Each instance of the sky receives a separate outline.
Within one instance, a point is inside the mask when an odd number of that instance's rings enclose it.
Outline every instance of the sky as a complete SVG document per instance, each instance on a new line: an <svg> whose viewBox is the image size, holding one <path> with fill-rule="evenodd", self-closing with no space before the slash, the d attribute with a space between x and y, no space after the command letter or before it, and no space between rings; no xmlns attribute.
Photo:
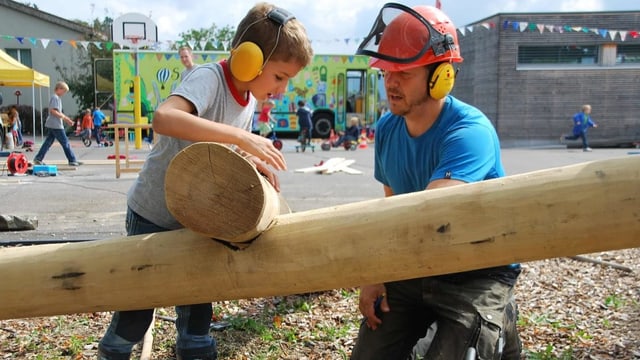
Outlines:
<svg viewBox="0 0 640 360"><path fill-rule="evenodd" d="M77 19L87 21L97 18L102 19L107 16L115 19L124 14L135 12L150 17L158 27L158 41L163 42L180 40L179 34L193 29L208 28L214 24L219 28L229 25L234 28L256 1L252 0L121 0L84 1L32 0L24 3L35 4L41 10L71 20ZM380 8L389 1L381 0L270 0L270 2L290 11L304 24L317 54L353 54L360 40L367 34ZM606 11L640 10L640 4L634 0L493 0L489 1L467 0L441 0L442 9L451 19L456 26L460 28L498 13L537 12ZM409 6L420 5L434 5L436 0L397 0L396 2Z"/></svg>

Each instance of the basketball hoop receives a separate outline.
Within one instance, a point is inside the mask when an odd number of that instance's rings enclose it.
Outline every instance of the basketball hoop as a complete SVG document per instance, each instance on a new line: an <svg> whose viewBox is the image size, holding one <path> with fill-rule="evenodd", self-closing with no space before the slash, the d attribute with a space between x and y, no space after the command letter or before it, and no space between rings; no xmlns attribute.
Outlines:
<svg viewBox="0 0 640 360"><path fill-rule="evenodd" d="M137 48L138 46L138 42L140 42L143 38L143 36L137 35L127 35L123 37L134 46L131 47Z"/></svg>
<svg viewBox="0 0 640 360"><path fill-rule="evenodd" d="M113 20L111 28L111 38L116 43L123 47L127 47L136 50L145 46L151 46L158 42L158 31L155 22L145 15L138 13L128 13L120 16Z"/></svg>

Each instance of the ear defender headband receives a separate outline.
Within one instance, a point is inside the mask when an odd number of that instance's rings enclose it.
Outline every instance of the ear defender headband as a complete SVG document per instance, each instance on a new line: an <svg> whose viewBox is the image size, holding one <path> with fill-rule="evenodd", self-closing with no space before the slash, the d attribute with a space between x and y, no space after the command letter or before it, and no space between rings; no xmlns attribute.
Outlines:
<svg viewBox="0 0 640 360"><path fill-rule="evenodd" d="M244 82L248 82L254 79L261 74L264 67L277 48L282 27L289 21L296 17L283 8L275 7L268 12L266 16L248 25L240 37L241 40L247 31L254 25L262 21L268 20L272 21L278 25L278 31L275 43L271 51L265 59L262 49L256 43L249 41L243 41L231 50L231 56L229 62L230 70L233 76L237 79Z"/></svg>

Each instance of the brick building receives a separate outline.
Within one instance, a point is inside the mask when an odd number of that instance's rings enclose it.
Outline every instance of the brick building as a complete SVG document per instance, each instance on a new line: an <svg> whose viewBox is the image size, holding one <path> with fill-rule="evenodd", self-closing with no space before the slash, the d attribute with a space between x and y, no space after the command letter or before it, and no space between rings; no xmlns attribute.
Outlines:
<svg viewBox="0 0 640 360"><path fill-rule="evenodd" d="M461 65L453 95L478 107L486 113L493 122L505 146L557 144L560 134L570 132L572 127L571 117L585 104L592 104L592 116L600 127L590 132L592 146L629 144L640 139L640 11L622 12L556 13L500 13L459 29L458 36L464 61Z"/></svg>

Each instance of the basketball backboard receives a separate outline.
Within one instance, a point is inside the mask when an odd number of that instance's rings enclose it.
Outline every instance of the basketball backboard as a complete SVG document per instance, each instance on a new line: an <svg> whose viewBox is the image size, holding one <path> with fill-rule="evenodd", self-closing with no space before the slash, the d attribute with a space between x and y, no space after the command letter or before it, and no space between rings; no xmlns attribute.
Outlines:
<svg viewBox="0 0 640 360"><path fill-rule="evenodd" d="M112 25L112 37L113 41L122 45L135 48L143 46L150 46L158 42L157 33L157 27L154 21L142 14L138 13L127 13L115 19Z"/></svg>

